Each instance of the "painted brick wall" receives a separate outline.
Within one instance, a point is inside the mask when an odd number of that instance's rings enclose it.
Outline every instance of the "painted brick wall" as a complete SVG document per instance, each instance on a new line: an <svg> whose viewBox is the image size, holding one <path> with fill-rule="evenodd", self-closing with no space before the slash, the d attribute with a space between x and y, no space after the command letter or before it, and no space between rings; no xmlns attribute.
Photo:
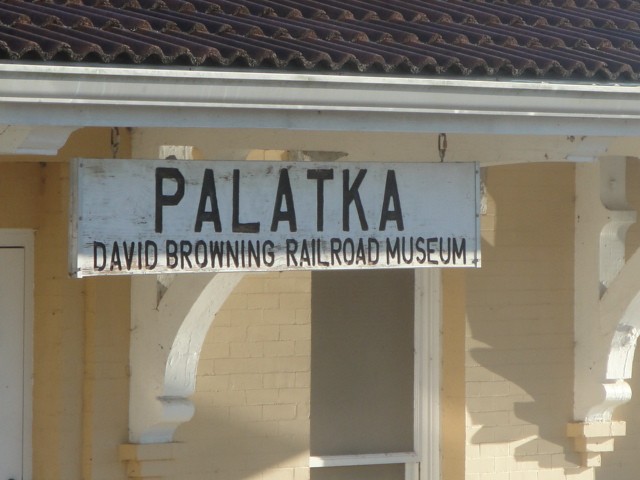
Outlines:
<svg viewBox="0 0 640 480"><path fill-rule="evenodd" d="M117 458L118 445L128 442L129 390L129 361L130 301L130 277L119 276L84 279L85 300L83 406L83 474L81 478L88 480L119 480L125 478L123 463Z"/></svg>
<svg viewBox="0 0 640 480"><path fill-rule="evenodd" d="M0 166L0 228L25 228L35 230L34 359L33 413L33 477L41 480L76 479L124 479L124 467L117 457L117 445L126 440L128 396L128 339L129 325L128 280L109 280L107 288L97 287L95 282L87 300L87 283L69 278L67 265L69 185L68 159L77 156L111 156L109 129L87 128L75 132L57 157L19 157L20 164L4 158Z"/></svg>
<svg viewBox="0 0 640 480"><path fill-rule="evenodd" d="M229 298L216 318L208 334L199 362L195 401L196 411L194 419L177 430L177 441L188 442L190 446L177 461L180 480L198 480L212 478L219 480L308 480L310 372L310 273L247 274Z"/></svg>
<svg viewBox="0 0 640 480"><path fill-rule="evenodd" d="M489 213L482 220L483 240L483 268L467 274L466 378L466 480L556 480L568 478L574 480L592 478L593 472L578 467L579 458L565 434L566 425L572 418L573 385L573 266L574 168L566 163L494 167L486 171Z"/></svg>
<svg viewBox="0 0 640 480"><path fill-rule="evenodd" d="M34 356L34 417L33 444L34 478L56 480L60 478L80 478L82 442L81 432L82 424L83 319L84 301L82 294L82 285L67 278L67 232L66 223L68 202L62 192L68 189L68 175L66 165L57 163L47 165L38 227L36 233L35 262L36 266L35 287Z"/></svg>

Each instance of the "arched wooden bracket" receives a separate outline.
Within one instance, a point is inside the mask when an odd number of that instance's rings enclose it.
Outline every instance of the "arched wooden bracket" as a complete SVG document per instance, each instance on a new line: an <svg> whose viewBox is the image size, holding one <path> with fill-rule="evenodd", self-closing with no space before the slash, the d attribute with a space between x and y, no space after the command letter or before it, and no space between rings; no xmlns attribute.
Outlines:
<svg viewBox="0 0 640 480"><path fill-rule="evenodd" d="M207 332L221 306L243 276L243 273L221 273L217 274L188 274L164 277L160 283L154 276L134 277L132 281L132 324L130 354L131 373L130 390L130 442L139 444L172 442L174 433L178 426L192 418L195 409L189 398L194 393L199 356Z"/></svg>
<svg viewBox="0 0 640 480"><path fill-rule="evenodd" d="M582 454L584 467L594 467L600 465L600 453L613 450L614 438L625 434L624 422L613 422L612 417L615 409L630 400L632 392L627 380L632 376L632 363L640 328L640 253L636 253L626 262L625 239L627 230L636 220L636 212L629 207L626 198L626 157L615 157L576 166L575 284L575 319L574 422L568 426L567 434L575 439L576 450Z"/></svg>

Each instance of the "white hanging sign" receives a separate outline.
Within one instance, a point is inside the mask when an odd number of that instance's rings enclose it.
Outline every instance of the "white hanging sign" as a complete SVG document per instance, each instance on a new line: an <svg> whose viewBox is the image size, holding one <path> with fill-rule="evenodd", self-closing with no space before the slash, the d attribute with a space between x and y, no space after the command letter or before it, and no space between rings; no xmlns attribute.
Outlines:
<svg viewBox="0 0 640 480"><path fill-rule="evenodd" d="M194 272L259 271L418 267L480 267L478 166L474 163L345 163L287 162L76 159L72 164L70 273L74 276Z"/></svg>

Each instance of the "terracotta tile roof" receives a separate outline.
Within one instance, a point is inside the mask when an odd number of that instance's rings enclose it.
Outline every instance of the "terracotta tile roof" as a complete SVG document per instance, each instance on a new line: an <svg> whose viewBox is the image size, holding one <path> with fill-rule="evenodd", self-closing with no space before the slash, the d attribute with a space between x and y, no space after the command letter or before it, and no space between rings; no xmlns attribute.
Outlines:
<svg viewBox="0 0 640 480"><path fill-rule="evenodd" d="M0 61L100 64L133 64L274 70L434 76L454 76L568 79L580 81L636 81L640 79L640 0L199 0L0 0Z"/></svg>

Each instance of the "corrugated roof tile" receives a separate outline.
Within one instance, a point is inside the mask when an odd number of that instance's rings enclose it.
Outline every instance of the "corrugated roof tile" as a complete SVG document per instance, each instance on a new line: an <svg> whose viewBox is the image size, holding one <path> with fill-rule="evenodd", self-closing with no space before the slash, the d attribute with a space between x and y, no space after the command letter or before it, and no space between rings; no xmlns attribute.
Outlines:
<svg viewBox="0 0 640 480"><path fill-rule="evenodd" d="M216 68L306 69L316 71L334 71L422 75L565 78L589 81L640 81L640 0L163 0L0 0L0 61L124 64L190 65Z"/></svg>

